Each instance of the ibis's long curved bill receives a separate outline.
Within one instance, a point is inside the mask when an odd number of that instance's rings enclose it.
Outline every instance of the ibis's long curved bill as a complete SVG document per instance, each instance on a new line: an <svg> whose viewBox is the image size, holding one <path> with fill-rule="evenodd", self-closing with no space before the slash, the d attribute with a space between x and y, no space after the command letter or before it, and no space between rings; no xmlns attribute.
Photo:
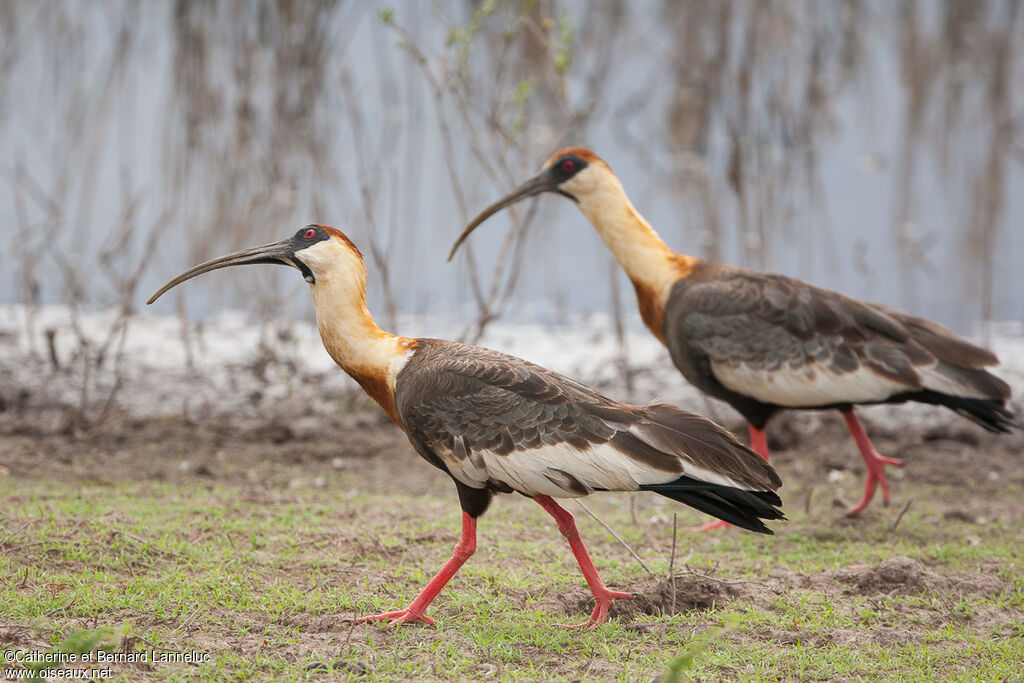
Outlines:
<svg viewBox="0 0 1024 683"><path fill-rule="evenodd" d="M576 201L575 197L568 193L560 190L552 175L546 169L540 173L522 184L506 196L484 209L480 214L469 223L453 245L447 258L450 262L458 248L468 237L473 230L490 217L501 210L524 199L546 192L555 192Z"/></svg>
<svg viewBox="0 0 1024 683"><path fill-rule="evenodd" d="M273 263L292 266L302 270L303 266L294 256L294 245L291 239L281 241L240 251L216 258L197 265L168 282L147 300L147 304L151 304L168 290L185 281L204 273L218 269L237 265Z"/></svg>

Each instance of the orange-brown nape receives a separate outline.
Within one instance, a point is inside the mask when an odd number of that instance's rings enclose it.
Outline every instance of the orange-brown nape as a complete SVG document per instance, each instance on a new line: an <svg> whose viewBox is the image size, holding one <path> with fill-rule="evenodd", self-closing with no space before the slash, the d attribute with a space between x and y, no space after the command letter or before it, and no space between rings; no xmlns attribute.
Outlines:
<svg viewBox="0 0 1024 683"><path fill-rule="evenodd" d="M556 152L550 157L546 161L544 165L546 167L550 165L556 160L563 156L568 155L575 156L585 161L589 164L600 164L611 170L607 163L591 150L583 147L565 147Z"/></svg>
<svg viewBox="0 0 1024 683"><path fill-rule="evenodd" d="M358 255L360 260L364 262L364 258L361 252L346 234L335 228L322 224L314 224L318 227L322 228L324 231L340 240L348 246L354 253Z"/></svg>

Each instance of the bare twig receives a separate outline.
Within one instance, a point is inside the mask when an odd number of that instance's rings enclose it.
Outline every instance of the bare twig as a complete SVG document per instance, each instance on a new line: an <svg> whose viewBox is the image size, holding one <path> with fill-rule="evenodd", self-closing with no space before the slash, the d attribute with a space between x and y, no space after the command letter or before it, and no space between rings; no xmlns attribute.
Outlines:
<svg viewBox="0 0 1024 683"><path fill-rule="evenodd" d="M69 602L59 607L49 611L45 614L48 616L54 616L58 613L61 613L63 617L67 618L67 610L74 605L77 601L78 597L73 597Z"/></svg>
<svg viewBox="0 0 1024 683"><path fill-rule="evenodd" d="M47 328L45 331L48 353L51 362L52 370L55 372L59 372L61 368L56 347L56 330L52 328Z"/></svg>
<svg viewBox="0 0 1024 683"><path fill-rule="evenodd" d="M685 566L688 574L703 579L713 581L725 585L750 584L752 585L767 586L767 584L758 581L742 580L737 579L731 580L721 579L710 575L698 573L687 564Z"/></svg>
<svg viewBox="0 0 1024 683"><path fill-rule="evenodd" d="M137 542L151 547L159 549L151 542L145 539L138 536L118 529L114 529L109 532L113 535L119 535L124 536Z"/></svg>
<svg viewBox="0 0 1024 683"><path fill-rule="evenodd" d="M649 568L632 548L607 524L586 506L580 500L576 499L576 503L596 521L626 549L647 573L651 576L655 576L654 572Z"/></svg>
<svg viewBox="0 0 1024 683"><path fill-rule="evenodd" d="M354 629L361 615L361 613L357 610L354 617L349 620L349 627L343 647L346 651L346 656L351 655L351 647L350 643Z"/></svg>
<svg viewBox="0 0 1024 683"><path fill-rule="evenodd" d="M180 553L178 553L164 549L143 538L125 531L117 529L110 530L111 535L120 535L135 541L138 543L148 546L156 552L169 557L181 557Z"/></svg>
<svg viewBox="0 0 1024 683"><path fill-rule="evenodd" d="M34 520L29 520L15 530L9 533L2 539L0 539L0 547L5 546L9 540L13 538L33 523Z"/></svg>
<svg viewBox="0 0 1024 683"><path fill-rule="evenodd" d="M33 542L25 543L8 547L6 550L7 552L11 552L22 549L39 545L44 545L47 541L37 541Z"/></svg>
<svg viewBox="0 0 1024 683"><path fill-rule="evenodd" d="M143 642L153 650L171 653L180 653L183 651L174 649L161 647L156 645L148 640L137 635L133 635L127 640Z"/></svg>
<svg viewBox="0 0 1024 683"><path fill-rule="evenodd" d="M896 519L891 526L889 530L890 533L894 532L900 523L904 516L911 506L913 502L913 499L909 499L904 505L898 515Z"/></svg>
<svg viewBox="0 0 1024 683"><path fill-rule="evenodd" d="M180 632L197 617L205 613L201 611L195 611L181 624L172 632L176 633Z"/></svg>
<svg viewBox="0 0 1024 683"><path fill-rule="evenodd" d="M671 614L675 614L676 608L676 591L674 567L677 544L677 513L673 513L673 524L672 547L669 566L669 574L668 579L670 583L671 591Z"/></svg>

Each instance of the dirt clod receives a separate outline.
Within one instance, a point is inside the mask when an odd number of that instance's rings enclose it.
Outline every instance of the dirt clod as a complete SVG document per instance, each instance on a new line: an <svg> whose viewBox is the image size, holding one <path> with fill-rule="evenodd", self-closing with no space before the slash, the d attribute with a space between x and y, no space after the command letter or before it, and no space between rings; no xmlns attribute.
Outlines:
<svg viewBox="0 0 1024 683"><path fill-rule="evenodd" d="M836 576L840 580L848 580L852 578L857 592L863 595L890 594L895 593L905 594L918 592L925 587L923 566L917 560L904 556L897 556L885 560L873 568L869 568L858 571L852 566L840 576Z"/></svg>
<svg viewBox="0 0 1024 683"><path fill-rule="evenodd" d="M943 516L946 519L962 521L973 524L979 523L978 522L977 518L972 514L962 509L957 508L945 512Z"/></svg>
<svg viewBox="0 0 1024 683"><path fill-rule="evenodd" d="M735 586L718 579L693 575L674 576L674 581L661 580L651 590L646 591L638 598L644 613L653 615L662 614L673 614L690 611L710 609L728 602L739 593Z"/></svg>
<svg viewBox="0 0 1024 683"><path fill-rule="evenodd" d="M941 574L925 569L919 561L905 556L898 556L884 560L872 568L856 565L847 567L832 573L832 578L842 584L851 585L856 593L866 596L889 595L910 595L925 591L954 592L958 594L991 597L999 594L1007 588L1006 582L995 573L986 571Z"/></svg>
<svg viewBox="0 0 1024 683"><path fill-rule="evenodd" d="M627 621L641 615L660 616L710 609L727 603L744 593L739 583L691 574L675 576L673 583L666 579L656 579L634 586L635 591L633 599L617 599L613 601L609 610L609 616ZM574 591L558 597L565 612L571 614L588 613L595 607L592 595L585 591Z"/></svg>
<svg viewBox="0 0 1024 683"><path fill-rule="evenodd" d="M363 660L358 659L348 661L344 660L338 660L334 662L331 668L336 671L342 671L355 676L364 676L370 674L372 670L371 666Z"/></svg>

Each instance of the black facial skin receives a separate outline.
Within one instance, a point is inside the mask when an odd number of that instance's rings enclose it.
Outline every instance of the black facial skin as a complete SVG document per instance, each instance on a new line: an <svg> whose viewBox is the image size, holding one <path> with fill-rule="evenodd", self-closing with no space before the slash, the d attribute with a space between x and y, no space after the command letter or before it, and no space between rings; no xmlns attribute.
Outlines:
<svg viewBox="0 0 1024 683"><path fill-rule="evenodd" d="M292 239L295 251L303 249L330 238L328 234L320 225L311 224L304 227L297 231Z"/></svg>
<svg viewBox="0 0 1024 683"><path fill-rule="evenodd" d="M330 238L327 233L320 225L308 225L301 229L292 237L293 249L293 253L309 247L326 240ZM298 258L294 257L288 261L299 269L305 281L311 284L315 284L315 278L310 269Z"/></svg>
<svg viewBox="0 0 1024 683"><path fill-rule="evenodd" d="M560 184L568 180L578 173L588 165L586 161L574 155L564 155L555 161L549 168L549 172L555 183Z"/></svg>
<svg viewBox="0 0 1024 683"><path fill-rule="evenodd" d="M292 239L292 253L294 253L310 247L317 243L332 239L324 228L318 225L307 225L298 231ZM288 259L288 263L295 266L302 274L302 279L311 285L315 284L316 280L313 275L313 271L298 257L293 257Z"/></svg>

